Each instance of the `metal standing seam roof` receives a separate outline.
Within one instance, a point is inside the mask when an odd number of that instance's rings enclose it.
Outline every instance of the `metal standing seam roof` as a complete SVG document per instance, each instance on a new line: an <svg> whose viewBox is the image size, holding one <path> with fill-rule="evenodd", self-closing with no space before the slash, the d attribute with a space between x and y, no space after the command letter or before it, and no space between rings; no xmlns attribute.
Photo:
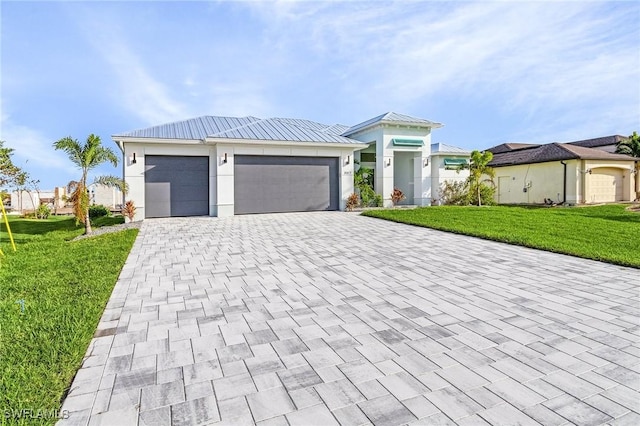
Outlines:
<svg viewBox="0 0 640 426"><path fill-rule="evenodd" d="M449 154L470 155L471 151L455 146L442 143L431 143L431 153L434 154L445 153Z"/></svg>
<svg viewBox="0 0 640 426"><path fill-rule="evenodd" d="M382 123L391 124L398 124L438 128L443 126L442 124L428 120L414 117L393 112L388 112L386 113L363 122L351 127L341 134L344 136L348 136L366 128Z"/></svg>
<svg viewBox="0 0 640 426"><path fill-rule="evenodd" d="M184 139L201 140L212 134L238 127L261 120L253 116L240 117L203 116L186 120L164 124L147 128L130 131L113 135L114 138L121 137L149 138L166 139Z"/></svg>
<svg viewBox="0 0 640 426"><path fill-rule="evenodd" d="M347 126L337 124L330 126L305 119L276 118L262 119L251 116L243 117L230 117L204 116L187 120L165 124L113 135L113 139L124 138L185 139L194 140L203 140L208 138L267 140L338 143L349 144L361 144L362 142L339 135Z"/></svg>

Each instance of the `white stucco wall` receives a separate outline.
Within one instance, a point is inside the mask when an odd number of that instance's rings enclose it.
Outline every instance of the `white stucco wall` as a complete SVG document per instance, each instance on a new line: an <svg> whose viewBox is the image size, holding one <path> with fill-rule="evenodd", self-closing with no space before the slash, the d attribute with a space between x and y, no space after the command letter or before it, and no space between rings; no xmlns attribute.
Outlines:
<svg viewBox="0 0 640 426"><path fill-rule="evenodd" d="M209 178L209 198L210 202L209 211L210 216L226 217L234 215L234 155L300 156L325 157L338 157L339 173L340 209L345 210L346 198L354 191L353 180L354 148L347 145L324 146L305 146L300 143L295 146L287 145L251 143L223 143L205 144L200 141L192 141L188 143L176 143L170 144L131 142L125 142L125 158L124 175L129 187L129 193L125 199L133 200L137 208L135 220L142 220L145 216L145 190L144 177L145 165L144 156L149 155L195 156L206 156L210 157ZM136 155L136 165L131 162L134 151ZM227 162L222 161L225 153L227 154ZM349 164L346 163L349 156Z"/></svg>
<svg viewBox="0 0 640 426"><path fill-rule="evenodd" d="M469 162L469 155L440 153L431 155L430 164L432 176L432 188L433 200L440 201L440 190L445 181L456 182L466 181L469 176L469 169L459 170L447 170L444 163L445 158L450 159L465 159Z"/></svg>
<svg viewBox="0 0 640 426"><path fill-rule="evenodd" d="M421 128L380 124L380 125L348 136L365 143L375 143L376 155L375 178L375 191L383 196L385 208L391 206L391 194L394 188L395 178L397 164L394 160L396 152L412 153L414 158L413 163L413 204L421 206L430 205L432 196L431 179L431 169L427 163L431 153L431 130L427 128ZM392 142L393 138L408 139L421 139L424 143L423 147L403 146L394 146ZM407 174L401 172L400 176Z"/></svg>

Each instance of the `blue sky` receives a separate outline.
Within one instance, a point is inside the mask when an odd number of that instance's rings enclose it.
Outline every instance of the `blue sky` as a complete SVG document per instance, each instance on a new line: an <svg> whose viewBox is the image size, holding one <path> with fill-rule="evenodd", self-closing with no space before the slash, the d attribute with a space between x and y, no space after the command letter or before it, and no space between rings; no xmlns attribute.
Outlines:
<svg viewBox="0 0 640 426"><path fill-rule="evenodd" d="M16 150L14 161L28 170L47 189L80 177L62 153L53 151L51 143L68 135L83 141L91 132L100 136L105 145L117 150L109 135L202 115L215 115L306 118L328 124L355 124L390 110L445 123L445 127L434 131L433 140L472 149L483 149L504 142L559 142L640 131L640 2L407 2L281 2L150 2L22 2L0 2L1 28L1 117L0 138ZM120 168L102 167L96 173L119 174Z"/></svg>

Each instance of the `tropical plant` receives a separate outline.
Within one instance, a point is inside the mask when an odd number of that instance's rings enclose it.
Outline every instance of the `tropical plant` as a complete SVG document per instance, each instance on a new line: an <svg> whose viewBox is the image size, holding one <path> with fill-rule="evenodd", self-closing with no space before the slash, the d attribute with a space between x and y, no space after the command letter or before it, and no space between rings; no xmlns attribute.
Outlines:
<svg viewBox="0 0 640 426"><path fill-rule="evenodd" d="M373 180L374 176L373 169L361 166L360 165L354 174L354 185L360 198L360 202L363 207L382 207L383 203L383 199L382 195L376 193L373 187L374 185ZM356 166L360 164L358 161L355 161Z"/></svg>
<svg viewBox="0 0 640 426"><path fill-rule="evenodd" d="M41 204L35 211L35 215L37 219L47 219L50 215L51 214L51 210L49 206L45 204Z"/></svg>
<svg viewBox="0 0 640 426"><path fill-rule="evenodd" d="M489 151L481 152L475 149L471 154L469 169L470 170L469 183L469 190L472 195L472 203L481 206L483 202L486 204L490 204L492 199L487 198L491 191L487 191L485 188L493 188L493 179L495 176L495 170L487 164L493 159L493 154ZM490 183L491 187L485 184Z"/></svg>
<svg viewBox="0 0 640 426"><path fill-rule="evenodd" d="M395 206L399 203L406 199L406 197L403 192L403 191L396 187L394 187L393 191L391 194L391 200L393 205Z"/></svg>
<svg viewBox="0 0 640 426"><path fill-rule="evenodd" d="M354 192L354 193L350 194L346 201L346 207L347 211L352 211L359 205L360 201L358 194Z"/></svg>
<svg viewBox="0 0 640 426"><path fill-rule="evenodd" d="M639 136L635 130L629 137L618 142L616 146L616 153L624 154L632 156L640 159L640 134Z"/></svg>
<svg viewBox="0 0 640 426"><path fill-rule="evenodd" d="M439 191L440 195L440 201L445 205L469 205L469 198L468 181L464 180L452 181L447 180L443 182Z"/></svg>
<svg viewBox="0 0 640 426"><path fill-rule="evenodd" d="M91 133L87 138L85 143L81 144L78 140L67 137L59 140L53 144L54 148L62 151L66 153L73 164L74 164L81 170L82 174L80 179L76 184L73 192L69 195L69 200L72 204L77 223L83 223L85 226L85 234L90 234L92 230L89 215L89 196L87 188L88 172L104 163L110 163L116 167L118 163L118 157L114 151L101 145L100 137ZM97 183L111 187L119 187L124 194L126 191L126 185L122 179L114 176L101 176L95 179L95 183Z"/></svg>
<svg viewBox="0 0 640 426"><path fill-rule="evenodd" d="M89 208L89 215L90 219L94 219L99 217L110 216L111 212L110 211L106 206L102 205L91 205Z"/></svg>
<svg viewBox="0 0 640 426"><path fill-rule="evenodd" d="M128 218L131 223L134 220L136 208L133 201L131 200L127 200L122 210L123 215Z"/></svg>
<svg viewBox="0 0 640 426"><path fill-rule="evenodd" d="M640 158L640 135L635 131L627 138L622 140L617 144L615 153L617 153L629 155L636 158ZM640 161L636 160L635 165L635 170L636 176L634 180L635 182L636 200L640 199L640 187L638 187L638 176L640 173Z"/></svg>

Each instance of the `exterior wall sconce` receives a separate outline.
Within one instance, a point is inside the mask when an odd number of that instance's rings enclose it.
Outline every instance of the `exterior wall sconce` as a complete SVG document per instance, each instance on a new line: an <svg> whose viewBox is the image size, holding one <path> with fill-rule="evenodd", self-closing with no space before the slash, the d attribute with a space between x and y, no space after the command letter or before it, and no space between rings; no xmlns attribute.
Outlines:
<svg viewBox="0 0 640 426"><path fill-rule="evenodd" d="M131 163L131 164L135 164L137 163L136 154L134 151L132 156Z"/></svg>
<svg viewBox="0 0 640 426"><path fill-rule="evenodd" d="M388 158L386 162L386 166L389 167L391 164L391 158Z"/></svg>
<svg viewBox="0 0 640 426"><path fill-rule="evenodd" d="M224 153L224 157L222 159L222 163L227 163L228 161L227 157L227 153Z"/></svg>
<svg viewBox="0 0 640 426"><path fill-rule="evenodd" d="M346 159L345 165L349 165L350 163L350 155L348 155Z"/></svg>
<svg viewBox="0 0 640 426"><path fill-rule="evenodd" d="M424 159L423 164L423 168L426 168L429 164L429 159L428 157Z"/></svg>

